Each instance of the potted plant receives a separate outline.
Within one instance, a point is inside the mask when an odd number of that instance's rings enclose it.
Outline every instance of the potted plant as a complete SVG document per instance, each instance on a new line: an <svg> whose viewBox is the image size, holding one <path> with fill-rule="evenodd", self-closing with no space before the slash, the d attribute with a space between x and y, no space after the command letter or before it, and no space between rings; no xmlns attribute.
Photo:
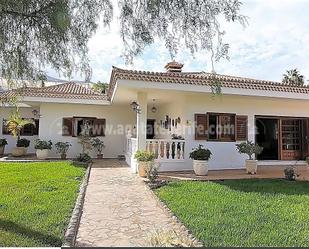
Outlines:
<svg viewBox="0 0 309 249"><path fill-rule="evenodd" d="M22 149L23 151L23 155L26 155L27 154L27 150L30 145L30 140L23 138L22 138L18 140L16 146L18 148Z"/></svg>
<svg viewBox="0 0 309 249"><path fill-rule="evenodd" d="M236 147L239 153L248 155L249 160L248 158L245 162L246 172L249 174L256 174L257 172L257 166L258 160L254 160L253 157L253 155L258 155L263 151L263 147L259 146L260 145L255 144L251 141L247 141L239 144L236 144Z"/></svg>
<svg viewBox="0 0 309 249"><path fill-rule="evenodd" d="M137 160L138 164L138 170L139 176L143 177L147 177L146 176L147 169L151 167L151 163L152 165L154 162L155 154L151 152L138 150L135 154L135 159Z"/></svg>
<svg viewBox="0 0 309 249"><path fill-rule="evenodd" d="M44 160L48 158L49 150L53 149L52 148L52 143L49 139L49 141L46 141L38 139L36 141L35 139L35 144L34 148L36 149L36 155L38 159L40 159Z"/></svg>
<svg viewBox="0 0 309 249"><path fill-rule="evenodd" d="M205 148L203 148L203 145L199 145L197 148L193 149L193 150L189 155L190 158L193 159L193 168L196 175L207 175L208 171L208 162L211 157L212 154L210 150Z"/></svg>
<svg viewBox="0 0 309 249"><path fill-rule="evenodd" d="M57 153L60 154L61 158L62 159L66 159L67 153L67 152L72 145L68 142L57 142L55 145Z"/></svg>
<svg viewBox="0 0 309 249"><path fill-rule="evenodd" d="M7 130L15 137L17 138L17 143L15 148L13 148L12 153L13 156L20 156L25 155L27 150L26 148L29 147L30 141L25 139L21 142L19 142L21 134L21 131L25 125L29 124L33 124L34 126L33 120L29 119L23 119L20 115L18 107L17 109L10 114L9 119L6 123Z"/></svg>
<svg viewBox="0 0 309 249"><path fill-rule="evenodd" d="M5 146L8 144L6 139L4 138L2 139L0 139L0 156L4 155Z"/></svg>
<svg viewBox="0 0 309 249"><path fill-rule="evenodd" d="M94 138L91 142L92 146L96 149L98 153L97 152L97 157L98 159L102 159L103 157L103 156L102 152L105 147L104 142L105 141L103 141L98 138Z"/></svg>

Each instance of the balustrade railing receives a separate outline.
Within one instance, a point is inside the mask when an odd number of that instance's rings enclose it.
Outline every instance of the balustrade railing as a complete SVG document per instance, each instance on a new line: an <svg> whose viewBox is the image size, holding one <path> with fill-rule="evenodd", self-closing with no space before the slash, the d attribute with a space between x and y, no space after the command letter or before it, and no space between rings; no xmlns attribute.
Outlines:
<svg viewBox="0 0 309 249"><path fill-rule="evenodd" d="M155 159L160 160L184 160L185 155L184 151L185 145L185 140L171 139L147 139L146 142L146 150L154 153L155 155Z"/></svg>

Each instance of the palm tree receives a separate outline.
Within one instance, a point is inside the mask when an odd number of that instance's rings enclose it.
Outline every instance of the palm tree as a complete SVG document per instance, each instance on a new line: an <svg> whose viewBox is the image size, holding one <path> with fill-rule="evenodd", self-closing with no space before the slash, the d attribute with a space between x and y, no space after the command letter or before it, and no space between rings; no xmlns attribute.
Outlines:
<svg viewBox="0 0 309 249"><path fill-rule="evenodd" d="M30 119L23 119L20 115L19 109L17 107L16 110L10 113L9 119L6 123L6 126L9 132L15 137L17 137L17 143L20 139L20 136L22 128L26 125L31 124L35 125L34 124L34 122Z"/></svg>
<svg viewBox="0 0 309 249"><path fill-rule="evenodd" d="M297 69L293 69L291 70L287 70L287 73L285 74L283 74L283 78L282 82L285 84L295 86L303 86L304 84L304 76L300 74L300 73Z"/></svg>

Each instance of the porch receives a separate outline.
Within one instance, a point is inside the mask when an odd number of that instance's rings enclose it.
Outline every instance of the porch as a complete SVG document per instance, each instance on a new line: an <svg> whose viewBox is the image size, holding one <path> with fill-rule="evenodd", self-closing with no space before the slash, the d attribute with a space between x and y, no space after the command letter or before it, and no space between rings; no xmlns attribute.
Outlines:
<svg viewBox="0 0 309 249"><path fill-rule="evenodd" d="M168 168L173 168L178 169L183 167L178 167L185 164L185 140L181 139L146 139L146 151L154 153L155 157L155 162L161 165L168 166ZM126 143L126 151L125 156L127 164L130 166L133 172L136 172L136 161L134 158L135 152L138 150L137 145L137 138L127 138Z"/></svg>
<svg viewBox="0 0 309 249"><path fill-rule="evenodd" d="M258 171L256 175L247 174L245 169L218 170L210 170L207 176L196 176L193 171L184 171L164 172L160 172L158 176L162 179L171 180L194 180L207 181L222 180L245 179L284 179L284 169L290 165L258 165ZM295 166L296 171L299 176L296 180L305 181L309 181L309 171L308 166L304 164L299 165Z"/></svg>

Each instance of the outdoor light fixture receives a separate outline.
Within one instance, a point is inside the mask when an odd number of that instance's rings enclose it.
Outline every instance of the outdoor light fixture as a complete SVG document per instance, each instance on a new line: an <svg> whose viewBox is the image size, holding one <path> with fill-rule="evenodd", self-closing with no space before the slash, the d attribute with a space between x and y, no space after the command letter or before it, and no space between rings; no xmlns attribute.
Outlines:
<svg viewBox="0 0 309 249"><path fill-rule="evenodd" d="M141 113L141 110L139 104L135 101L133 101L130 105L133 111L134 111L139 114Z"/></svg>
<svg viewBox="0 0 309 249"><path fill-rule="evenodd" d="M35 117L38 116L39 112L38 110L34 109L33 108L32 113Z"/></svg>
<svg viewBox="0 0 309 249"><path fill-rule="evenodd" d="M157 109L154 105L155 99L153 99L153 107L151 109L152 112L155 113L157 112Z"/></svg>

